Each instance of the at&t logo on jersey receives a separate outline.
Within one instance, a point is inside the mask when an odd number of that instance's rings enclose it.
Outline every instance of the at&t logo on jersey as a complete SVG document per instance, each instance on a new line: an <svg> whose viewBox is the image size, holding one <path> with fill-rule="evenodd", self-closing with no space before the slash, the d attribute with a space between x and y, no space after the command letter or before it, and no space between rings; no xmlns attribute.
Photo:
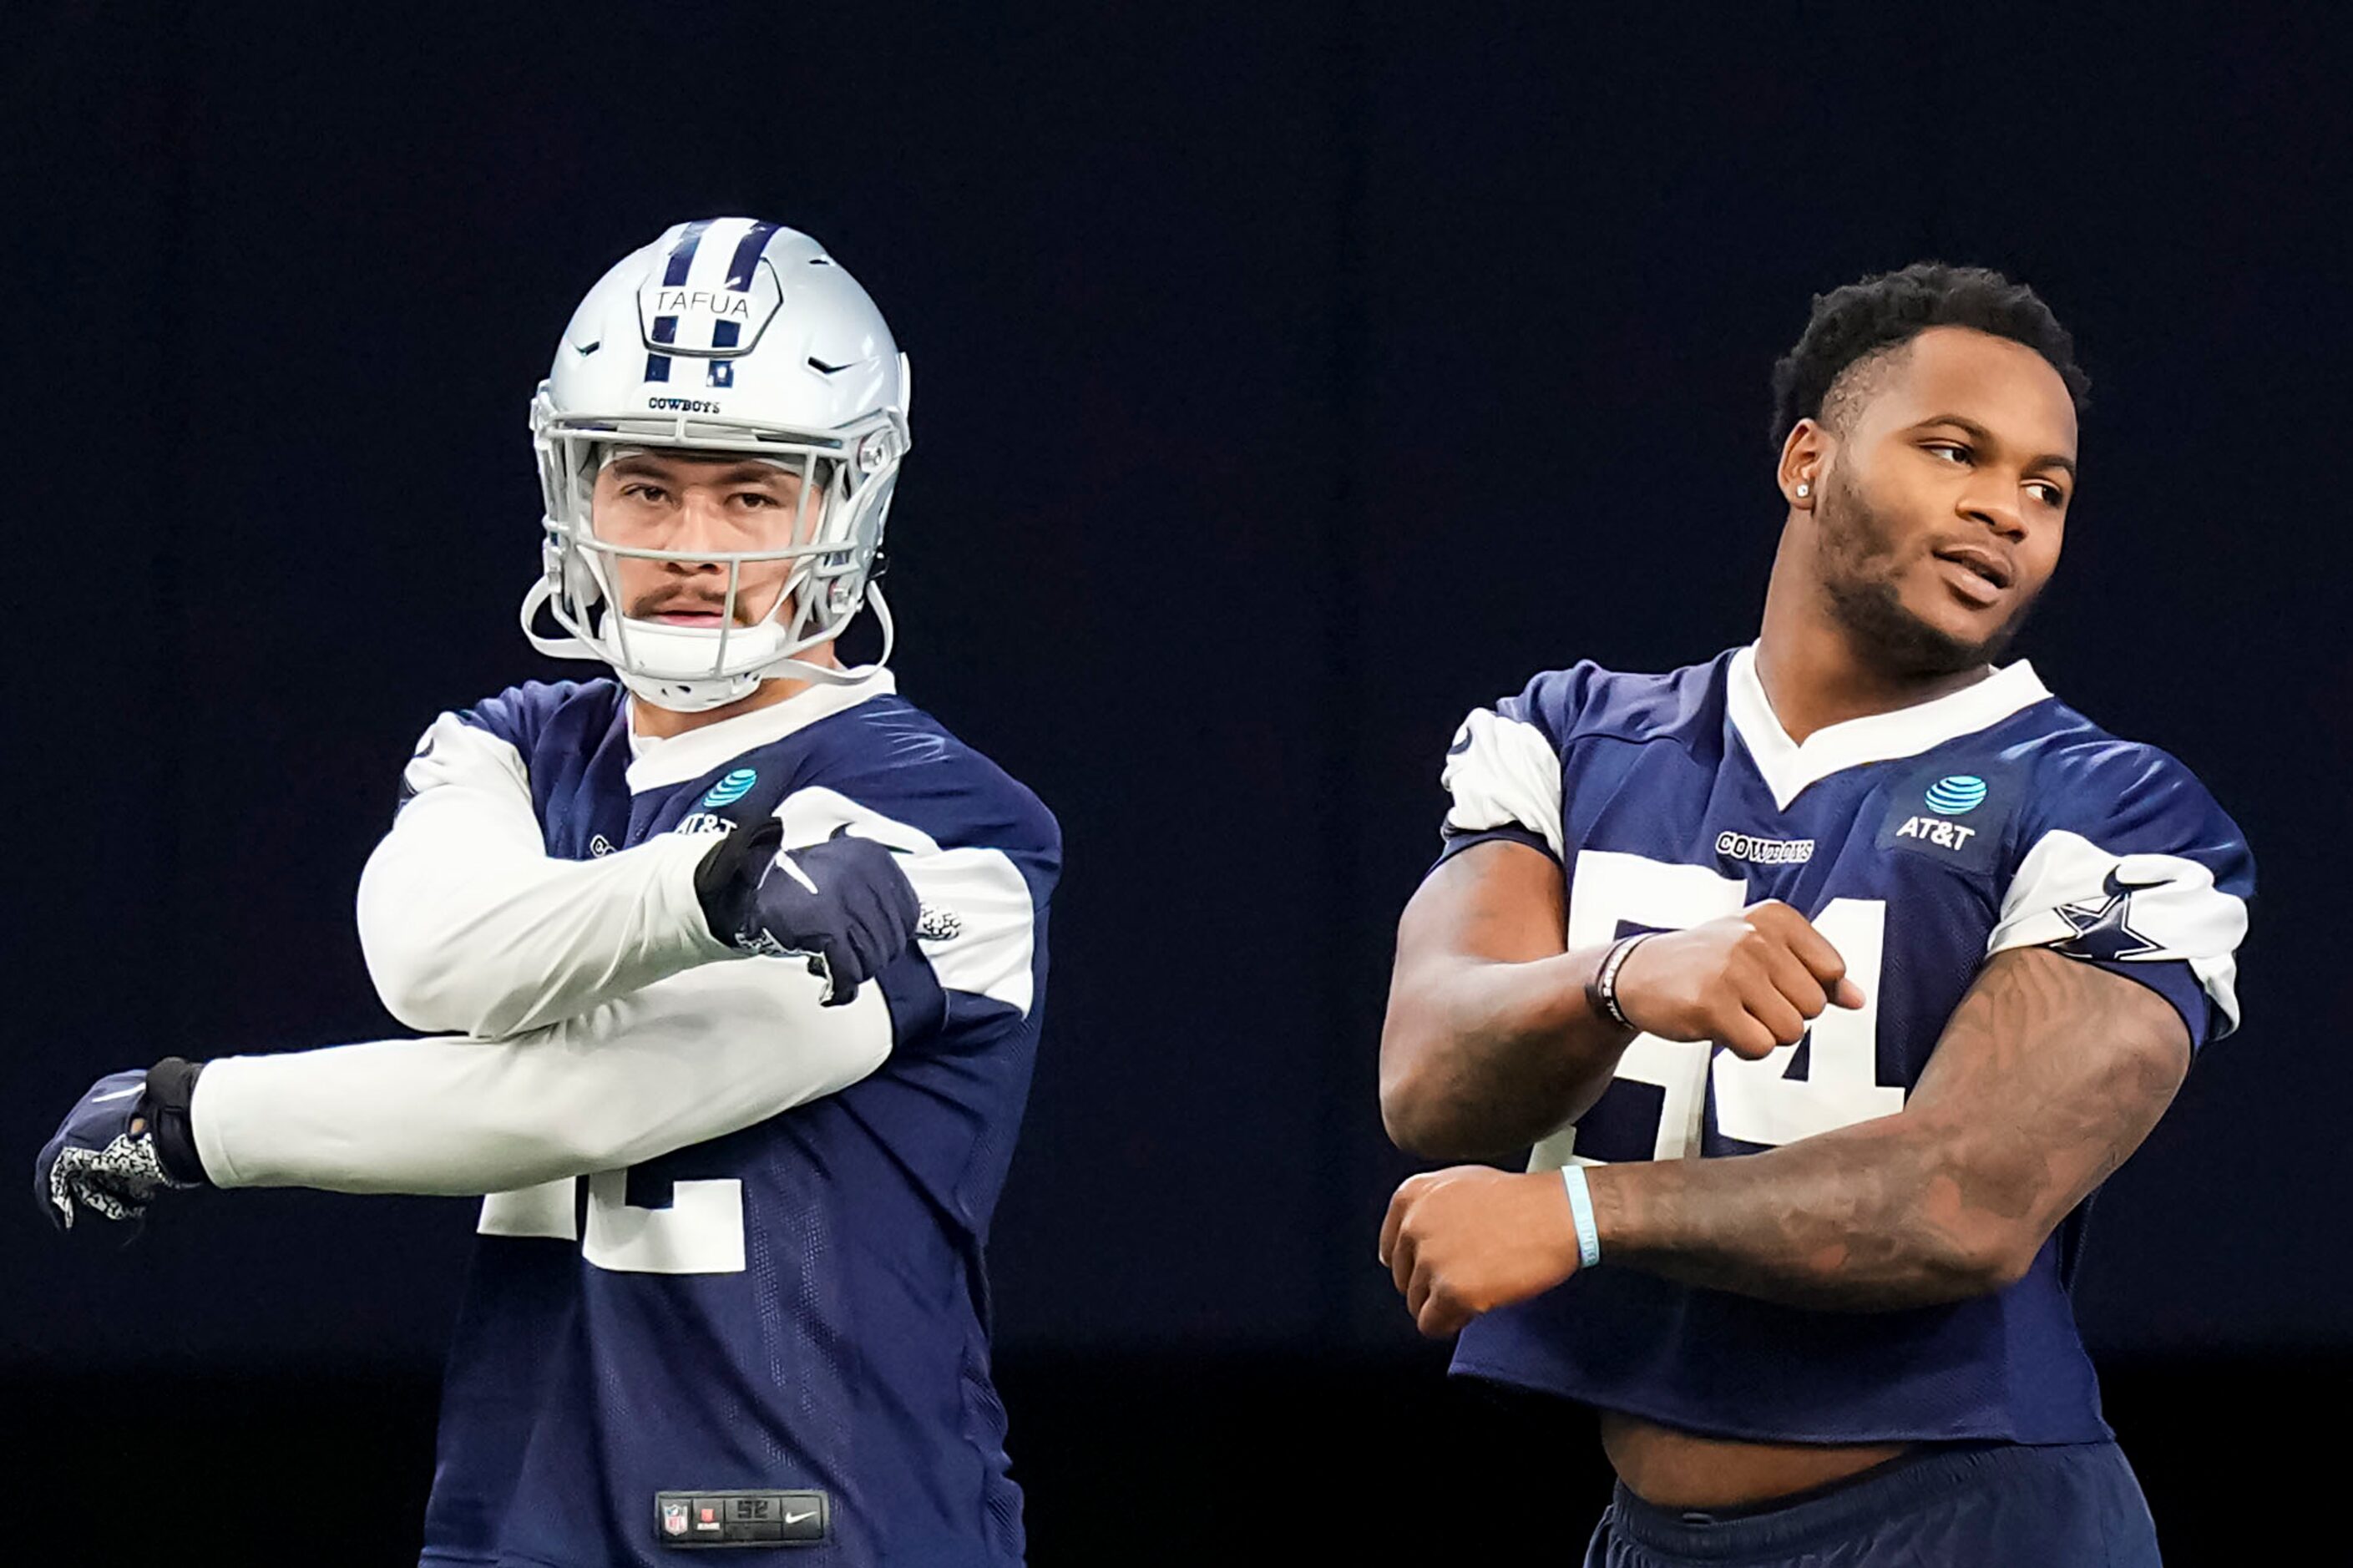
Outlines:
<svg viewBox="0 0 2353 1568"><path fill-rule="evenodd" d="M1988 794L1988 786L1983 779L1974 775L1950 775L1939 779L1926 790L1925 799L1931 811L1945 816L1961 816L1971 812L1983 803Z"/></svg>
<svg viewBox="0 0 2353 1568"><path fill-rule="evenodd" d="M1936 817L1914 816L1907 818L1895 831L1895 837L1921 840L1957 851L1966 847L1978 829Z"/></svg>
<svg viewBox="0 0 2353 1568"><path fill-rule="evenodd" d="M1876 840L1881 848L1906 850L1970 872L1989 872L1997 861L2018 804L2019 795L2009 774L1989 769L1984 773L1926 772L1893 780L1888 809Z"/></svg>
<svg viewBox="0 0 2353 1568"><path fill-rule="evenodd" d="M748 768L733 770L725 775L705 794L700 804L707 809L727 805L740 799L753 788L757 777L755 771Z"/></svg>
<svg viewBox="0 0 2353 1568"><path fill-rule="evenodd" d="M1964 848L1978 829L1945 819L1970 814L1985 802L1989 789L1983 779L1971 773L1942 776L1928 786L1923 798L1933 816L1911 816L1894 831L1896 838L1918 840L1957 852Z"/></svg>

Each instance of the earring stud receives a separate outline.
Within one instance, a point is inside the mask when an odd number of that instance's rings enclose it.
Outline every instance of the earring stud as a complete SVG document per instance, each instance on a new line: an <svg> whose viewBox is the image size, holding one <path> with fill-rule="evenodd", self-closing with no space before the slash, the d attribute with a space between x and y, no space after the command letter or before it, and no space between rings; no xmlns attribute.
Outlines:
<svg viewBox="0 0 2353 1568"><path fill-rule="evenodd" d="M1810 484L1802 482L1796 486L1795 492L1799 498L1807 498L1810 493Z"/></svg>

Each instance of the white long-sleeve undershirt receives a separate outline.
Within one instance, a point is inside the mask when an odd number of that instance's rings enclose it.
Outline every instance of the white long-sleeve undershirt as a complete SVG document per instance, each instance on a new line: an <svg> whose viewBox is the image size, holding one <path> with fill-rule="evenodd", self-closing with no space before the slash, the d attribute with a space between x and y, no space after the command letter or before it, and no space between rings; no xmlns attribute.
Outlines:
<svg viewBox="0 0 2353 1568"><path fill-rule="evenodd" d="M697 966L738 956L710 932L692 885L695 868L712 846L707 837L663 835L595 859L571 860L547 856L521 758L510 743L451 714L438 720L405 775L412 795L363 872L358 900L358 926L369 972L388 1010L410 1027L496 1040L543 1027Z"/></svg>
<svg viewBox="0 0 2353 1568"><path fill-rule="evenodd" d="M369 967L388 1005L404 1022L452 1034L209 1062L196 1086L191 1121L206 1171L221 1186L300 1185L357 1193L489 1194L617 1169L741 1129L860 1081L889 1058L895 1033L879 984L865 984L847 1006L821 1006L822 985L799 957L746 958L711 939L691 884L708 837L671 834L586 862L548 857L522 759L506 741L445 715L405 775L413 795L363 877L360 916ZM779 805L785 846L819 843L845 826L892 846L903 871L947 927L919 942L942 987L1029 1011L1036 910L1022 874L1001 850L952 847L828 788L805 785ZM735 720L664 744L698 744L663 765L682 779L724 762L750 739ZM839 710L870 694L829 689L763 711L764 731Z"/></svg>
<svg viewBox="0 0 2353 1568"><path fill-rule="evenodd" d="M215 1059L203 1068L190 1113L199 1156L219 1186L303 1186L353 1193L484 1194L624 1166L741 1129L860 1080L881 1064L892 1049L892 1022L879 986L869 984L845 1006L821 1006L822 986L796 958L756 958L696 969L606 1002L578 1016L504 1041L441 1037L381 1041L280 1055Z"/></svg>

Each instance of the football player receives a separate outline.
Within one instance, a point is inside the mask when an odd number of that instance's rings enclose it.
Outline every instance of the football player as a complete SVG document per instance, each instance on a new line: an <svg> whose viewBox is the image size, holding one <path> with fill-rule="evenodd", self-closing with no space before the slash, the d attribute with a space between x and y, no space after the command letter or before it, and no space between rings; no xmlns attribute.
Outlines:
<svg viewBox="0 0 2353 1568"><path fill-rule="evenodd" d="M1595 1409L1619 1485L1585 1561L1615 1568L1685 1563L2155 1563L2148 1510L2106 1425L2069 1302L2088 1199L2158 1120L2200 1046L2237 1026L2234 967L2254 872L2243 837L2179 761L2104 731L2002 653L2054 569L2077 483L2077 416L2085 386L2066 333L2034 293L1989 271L1923 263L1826 294L1776 375L1778 486L1787 509L1757 641L1669 674L1625 674L1579 662L1469 718L1451 747L1443 853L1403 916L1382 1048L1382 1111L1398 1143L1433 1159L1481 1159L1533 1144L1526 1174L1469 1164L1409 1178L1389 1205L1379 1252L1424 1333L1460 1334L1456 1373Z"/></svg>
<svg viewBox="0 0 2353 1568"><path fill-rule="evenodd" d="M434 1037L155 1067L100 1082L40 1156L36 1194L57 1219L132 1217L167 1187L303 1185L340 1191L489 1194L448 1370L423 1563L586 1567L661 1561L671 1545L802 1542L809 1562L1018 1563L1025 1547L991 1374L983 1248L1032 1074L1060 835L1036 797L898 694L882 664L846 668L834 641L866 605L891 631L873 569L909 437L907 366L870 297L814 239L772 223L725 217L677 226L612 268L578 307L530 411L545 502L544 570L523 604L525 632L545 651L604 661L610 678L517 688L435 721L406 769L396 823L363 873L358 921L371 974L393 1014Z"/></svg>

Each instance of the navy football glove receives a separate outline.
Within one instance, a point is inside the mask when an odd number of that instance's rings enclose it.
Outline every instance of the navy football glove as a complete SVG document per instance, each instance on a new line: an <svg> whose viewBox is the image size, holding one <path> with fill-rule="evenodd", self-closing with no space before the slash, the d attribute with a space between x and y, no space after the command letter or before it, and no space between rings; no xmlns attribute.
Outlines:
<svg viewBox="0 0 2353 1568"><path fill-rule="evenodd" d="M37 1159L34 1175L35 1197L51 1221L65 1230L85 1211L113 1221L136 1220L160 1192L206 1184L188 1123L188 1106L201 1065L173 1057L148 1071L122 1071L104 1077L80 1099Z"/></svg>
<svg viewBox="0 0 2353 1568"><path fill-rule="evenodd" d="M891 849L839 828L831 838L814 845L779 851L783 825L772 816L754 826L731 832L697 869L697 891L713 935L749 954L806 956L810 972L828 983L823 1005L839 1005L852 1000L859 985L882 970L914 941L923 908Z"/></svg>

